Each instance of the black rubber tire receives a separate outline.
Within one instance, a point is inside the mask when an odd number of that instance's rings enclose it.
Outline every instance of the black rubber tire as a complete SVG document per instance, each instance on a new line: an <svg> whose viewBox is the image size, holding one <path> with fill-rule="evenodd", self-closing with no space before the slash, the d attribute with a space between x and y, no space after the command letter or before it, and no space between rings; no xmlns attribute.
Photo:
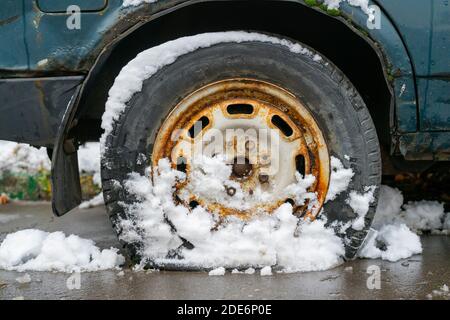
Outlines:
<svg viewBox="0 0 450 320"><path fill-rule="evenodd" d="M149 156L147 162L139 164L138 157L142 154L151 156L153 141L162 122L172 108L184 97L203 86L216 81L237 77L259 79L281 86L296 95L311 111L323 132L329 148L330 154L340 159L346 167L351 167L355 173L348 190L354 190L362 193L367 186L378 186L381 182L381 164L379 144L374 124L364 102L354 87L338 68L325 59L317 61L310 55L297 54L289 51L287 47L270 43L254 42L218 44L208 48L201 49L178 58L173 64L166 66L144 82L142 91L135 94L127 104L127 108L113 125L113 131L106 139L106 151L102 160L102 177L105 201L112 223L120 236L121 230L117 222L119 217L128 218L119 202L129 203L134 201L132 195L126 194L121 188L114 188L114 180L121 182L132 172L144 173L145 167L152 163ZM343 192L335 200L325 204L325 210L329 223L337 220L346 222L358 217L346 202L349 192ZM359 232L349 228L346 234L346 256L349 260L354 257L369 229L376 209L376 200L365 217L365 229ZM139 244L125 244L134 263L139 261Z"/></svg>

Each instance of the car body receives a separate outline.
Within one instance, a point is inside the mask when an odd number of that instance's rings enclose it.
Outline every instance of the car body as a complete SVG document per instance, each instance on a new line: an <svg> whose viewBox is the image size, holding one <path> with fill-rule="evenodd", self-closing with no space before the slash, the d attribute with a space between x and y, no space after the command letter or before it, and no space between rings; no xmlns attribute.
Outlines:
<svg viewBox="0 0 450 320"><path fill-rule="evenodd" d="M76 150L80 143L97 139L101 135L100 122L108 91L120 69L140 52L150 47L181 36L210 31L238 29L253 30L278 34L301 41L321 52L341 69L359 90L369 108L385 153L390 156L398 156L408 160L440 161L450 159L450 7L447 0L378 0L369 2L379 7L379 28L371 28L367 15L361 8L342 3L339 10L322 10L317 1L223 1L165 0L124 7L122 0L4 0L0 12L0 113L0 139L21 142L48 148L52 157L54 212L60 216L80 202ZM74 19L79 19L80 27L73 27Z"/></svg>

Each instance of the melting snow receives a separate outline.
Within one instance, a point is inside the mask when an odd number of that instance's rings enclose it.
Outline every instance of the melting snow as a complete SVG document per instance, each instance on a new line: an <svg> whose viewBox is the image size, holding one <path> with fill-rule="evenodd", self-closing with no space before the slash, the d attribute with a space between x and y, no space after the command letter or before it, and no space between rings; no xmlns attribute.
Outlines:
<svg viewBox="0 0 450 320"><path fill-rule="evenodd" d="M124 0L122 5L123 7L136 6L140 5L144 3L154 3L158 1L159 0Z"/></svg>
<svg viewBox="0 0 450 320"><path fill-rule="evenodd" d="M182 265L192 265L208 268L226 267L230 268L248 265L262 267L278 265L286 272L325 270L341 263L345 251L341 238L334 234L333 229L325 227L325 221L317 220L313 222L301 220L294 217L291 204L284 204L271 215L257 214L248 221L243 221L234 217L227 217L223 222L217 214L210 213L200 206L191 211L185 207L174 203L172 195L176 182L184 180L186 175L172 169L168 160L162 159L157 169L153 170L153 185L149 176L132 175L125 185L128 191L136 195L141 201L126 207L127 215L135 217L135 221L122 220L123 239L127 241L138 240L144 242L143 256L158 263L168 262L167 257L169 253L176 253L181 259L176 261ZM189 249L181 246L182 242L179 236L193 244L195 248ZM166 218L177 231L177 236L168 225ZM209 192L214 192L212 186Z"/></svg>
<svg viewBox="0 0 450 320"><path fill-rule="evenodd" d="M81 203L79 206L80 209L85 209L92 208L98 206L105 204L104 203L103 193L100 193L93 198L87 201Z"/></svg>
<svg viewBox="0 0 450 320"><path fill-rule="evenodd" d="M22 276L18 277L15 279L18 283L22 284L31 282L31 276L27 273Z"/></svg>
<svg viewBox="0 0 450 320"><path fill-rule="evenodd" d="M422 252L422 248L419 236L415 233L420 233L423 231L431 231L435 233L445 233L445 230L449 227L444 219L445 214L443 204L431 201L409 202L403 206L403 195L399 190L386 186L382 186L380 190L380 197L378 206L373 225L373 227L379 230L376 236L372 238L360 252L360 257L371 258L380 258L391 261L397 261Z"/></svg>
<svg viewBox="0 0 450 320"><path fill-rule="evenodd" d="M387 186L381 186L380 191L380 198L375 218L373 223L373 227L378 229L387 224L404 224L415 232L420 234L424 231L430 231L433 233L445 233L445 231L450 229L449 220L450 222L450 214L446 214L444 210L444 204L434 201L420 201L404 203L404 199L402 193L397 189Z"/></svg>
<svg viewBox="0 0 450 320"><path fill-rule="evenodd" d="M74 235L67 236L61 232L56 232L50 233L34 229L28 229L8 234L0 246L0 268L8 270L23 271L57 271L64 272L87 271L95 271L116 268L125 262L123 255L118 254L118 250L113 248L100 251L95 245L93 241L84 239Z"/></svg>
<svg viewBox="0 0 450 320"><path fill-rule="evenodd" d="M37 149L28 145L5 141L0 141L0 173L7 170L14 172L25 172L31 174L35 173L41 170L50 170L51 165L45 148Z"/></svg>
<svg viewBox="0 0 450 320"><path fill-rule="evenodd" d="M25 144L21 144L13 142L5 141L0 141L0 173L7 170L15 173L24 172L28 174L34 174L41 170L45 170L49 171L51 167L51 162L48 156L45 148L38 149ZM94 180L99 186L100 166L100 148L98 143L91 142L81 146L78 152L79 169L82 172L94 173Z"/></svg>
<svg viewBox="0 0 450 320"><path fill-rule="evenodd" d="M348 189L349 184L354 176L354 171L350 168L345 168L341 161L337 158L332 156L331 159L331 171L330 184L326 199L327 203L329 201L335 200L337 196Z"/></svg>
<svg viewBox="0 0 450 320"><path fill-rule="evenodd" d="M269 266L265 266L267 267L262 268L260 272L260 275L263 276L271 276L272 274L272 268Z"/></svg>
<svg viewBox="0 0 450 320"><path fill-rule="evenodd" d="M209 276L221 276L225 275L226 270L225 269L224 267L220 267L215 269L214 269L209 272Z"/></svg>
<svg viewBox="0 0 450 320"><path fill-rule="evenodd" d="M372 186L365 188L365 194L360 194L355 191L351 191L347 200L347 202L354 211L354 212L358 214L358 218L352 223L352 228L359 231L364 229L365 223L365 217L369 210L369 205L375 201L374 193L377 187Z"/></svg>
<svg viewBox="0 0 450 320"><path fill-rule="evenodd" d="M415 254L422 253L422 247L419 236L414 233L404 224L398 225L385 225L378 231L377 236L371 239L360 251L360 257L375 259L379 258L390 261L396 261L407 258ZM377 241L386 247L382 250L378 248Z"/></svg>

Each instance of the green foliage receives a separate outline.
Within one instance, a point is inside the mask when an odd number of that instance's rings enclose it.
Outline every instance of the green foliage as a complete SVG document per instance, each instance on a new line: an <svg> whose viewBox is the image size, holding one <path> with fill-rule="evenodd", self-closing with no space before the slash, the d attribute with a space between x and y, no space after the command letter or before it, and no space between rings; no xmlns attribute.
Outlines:
<svg viewBox="0 0 450 320"><path fill-rule="evenodd" d="M309 6L313 7L318 6L318 4L317 0L305 0L305 3Z"/></svg>
<svg viewBox="0 0 450 320"><path fill-rule="evenodd" d="M51 200L51 179L50 172L43 169L33 174L22 173L7 171L0 172L0 194L3 193L7 194L11 199L32 201L47 200L45 201ZM94 184L92 175L82 174L80 179L83 197L85 199L90 199L101 191L101 188Z"/></svg>

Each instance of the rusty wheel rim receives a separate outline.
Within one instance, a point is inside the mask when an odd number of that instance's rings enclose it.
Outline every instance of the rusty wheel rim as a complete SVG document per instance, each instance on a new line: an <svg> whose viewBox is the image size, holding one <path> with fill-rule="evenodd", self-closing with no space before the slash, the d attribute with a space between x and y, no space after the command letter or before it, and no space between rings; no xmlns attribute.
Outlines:
<svg viewBox="0 0 450 320"><path fill-rule="evenodd" d="M152 165L156 167L160 159L167 158L171 161L173 168L186 172L187 180L177 185L174 196L179 202L192 207L193 203L201 205L210 211L225 216L233 215L245 219L259 212L271 213L283 203L294 201L278 196L281 190L295 181L295 172L299 172L303 175L314 175L315 181L307 191L317 194L314 202L300 206L293 205L295 214L313 219L318 216L325 200L330 180L330 158L323 134L311 113L293 94L278 86L267 82L250 79L230 79L207 85L192 93L175 106L164 121L156 137L152 157ZM239 210L217 202L191 195L182 198L177 196L185 187L188 181L193 158L199 154L215 157L220 149L232 168L232 179L238 182L243 190L251 196L255 188L261 188L274 196L269 201L262 203L250 203L250 208ZM262 130L267 130L267 137L261 140ZM221 133L225 137L221 140L215 138ZM233 197L232 188L226 192ZM230 128L235 134L228 134ZM269 142L261 143L266 138Z"/></svg>

